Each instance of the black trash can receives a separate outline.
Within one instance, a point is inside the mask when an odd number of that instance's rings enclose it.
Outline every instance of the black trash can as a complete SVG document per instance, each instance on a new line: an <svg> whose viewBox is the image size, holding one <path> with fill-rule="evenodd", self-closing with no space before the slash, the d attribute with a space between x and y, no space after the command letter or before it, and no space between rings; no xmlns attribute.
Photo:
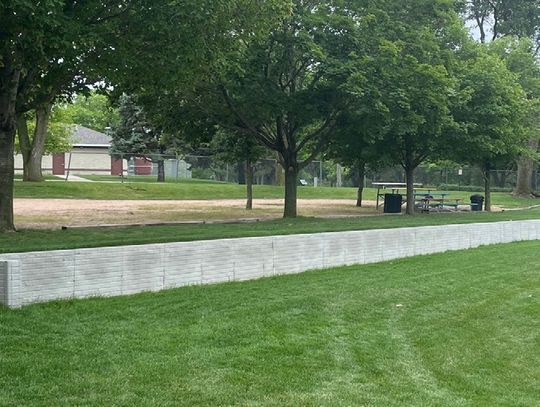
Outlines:
<svg viewBox="0 0 540 407"><path fill-rule="evenodd" d="M402 199L402 195L400 194L385 194L384 197L384 213L401 213Z"/></svg>
<svg viewBox="0 0 540 407"><path fill-rule="evenodd" d="M470 195L471 206L471 210L474 211L483 211L484 196L480 195L472 195L471 197Z"/></svg>

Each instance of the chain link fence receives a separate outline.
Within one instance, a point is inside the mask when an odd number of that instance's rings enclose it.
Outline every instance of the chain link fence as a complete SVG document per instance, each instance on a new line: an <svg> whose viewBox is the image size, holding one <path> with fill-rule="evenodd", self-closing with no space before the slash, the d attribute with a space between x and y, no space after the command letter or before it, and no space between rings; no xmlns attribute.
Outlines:
<svg viewBox="0 0 540 407"><path fill-rule="evenodd" d="M484 179L481 169L474 167L449 167L430 165L419 167L415 172L415 182L421 183L425 186L433 187L443 190L481 191L484 187ZM517 171L513 169L490 170L490 174L492 191L509 192L515 188L517 180ZM368 171L365 182L366 186L370 186L372 182L380 181L389 182L405 182L405 175L403 170L399 166L378 171ZM540 172L533 173L532 185L536 190L540 185Z"/></svg>
<svg viewBox="0 0 540 407"><path fill-rule="evenodd" d="M116 154L111 157L106 149L99 152L77 153L66 153L65 169L68 174L77 175L94 174L119 176L124 180L150 180L158 175L161 170L166 182L178 182L188 179L245 184L245 166L244 162L232 163L223 161L209 155L191 155L151 154L143 156L131 154ZM306 186L343 187L356 187L362 183L369 188L373 182L405 182L404 170L398 166L375 170L367 169L364 177L359 179L358 171L340 165L335 162L315 160L303 168L299 174L299 183ZM482 173L477 167L459 166L424 165L415 170L415 182L438 189L475 191L483 189L484 181ZM254 183L258 185L284 185L284 171L276 159L268 158L257 161L254 165ZM512 168L491 171L492 190L497 191L510 191L516 186L517 172ZM540 172L535 172L532 185L536 190L540 185Z"/></svg>

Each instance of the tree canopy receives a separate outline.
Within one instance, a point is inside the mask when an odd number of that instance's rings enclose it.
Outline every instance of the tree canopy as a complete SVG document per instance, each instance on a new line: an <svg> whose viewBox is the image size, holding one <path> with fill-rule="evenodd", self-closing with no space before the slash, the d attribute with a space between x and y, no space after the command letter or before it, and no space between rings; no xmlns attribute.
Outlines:
<svg viewBox="0 0 540 407"><path fill-rule="evenodd" d="M69 101L76 92L87 93L97 85L106 89L122 103L120 122L106 105L104 96L75 97L75 103L66 110L76 122L101 131L116 126L114 149L127 154L160 154L167 148L188 148L203 141L223 144L226 156L259 145L275 153L285 173L285 216L297 216L296 189L300 169L325 152L344 164L356 166L380 159L403 166L408 182L408 212L412 214L414 170L424 161L443 158L492 164L501 157L509 157L524 146L524 136L534 140L540 96L540 71L534 55L539 43L540 0L354 0L221 0L120 0L104 1L44 0L4 0L0 7L0 230L13 230L13 156L15 129L18 123L21 149L28 164L46 150L46 136L55 102ZM479 26L481 43L496 39L489 47L472 43L458 13ZM33 137L25 119L35 118Z"/></svg>

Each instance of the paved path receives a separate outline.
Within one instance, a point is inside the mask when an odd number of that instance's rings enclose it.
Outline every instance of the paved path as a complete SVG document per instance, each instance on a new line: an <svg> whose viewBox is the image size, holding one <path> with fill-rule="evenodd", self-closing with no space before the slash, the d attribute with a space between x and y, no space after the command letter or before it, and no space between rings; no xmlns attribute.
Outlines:
<svg viewBox="0 0 540 407"><path fill-rule="evenodd" d="M72 182L94 182L94 181L84 178L80 177L76 175L71 175L71 174L67 177L67 181ZM66 181L66 176L62 175L55 175L55 177L57 177L65 181Z"/></svg>

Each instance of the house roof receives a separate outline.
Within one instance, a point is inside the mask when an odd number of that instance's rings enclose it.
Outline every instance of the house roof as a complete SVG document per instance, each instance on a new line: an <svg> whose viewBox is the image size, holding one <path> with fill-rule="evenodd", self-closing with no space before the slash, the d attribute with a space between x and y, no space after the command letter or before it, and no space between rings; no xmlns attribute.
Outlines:
<svg viewBox="0 0 540 407"><path fill-rule="evenodd" d="M83 126L77 125L74 129L72 136L72 142L74 147L110 147L111 143L111 137L108 135L91 129Z"/></svg>

